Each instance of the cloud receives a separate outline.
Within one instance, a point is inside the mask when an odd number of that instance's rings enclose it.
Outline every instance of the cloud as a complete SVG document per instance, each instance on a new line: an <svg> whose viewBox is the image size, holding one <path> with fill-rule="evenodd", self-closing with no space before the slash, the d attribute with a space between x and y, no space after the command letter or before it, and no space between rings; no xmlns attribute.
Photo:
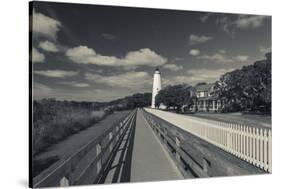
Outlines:
<svg viewBox="0 0 281 189"><path fill-rule="evenodd" d="M216 81L224 74L228 72L234 70L232 69L223 69L225 68L217 69L206 69L202 68L204 69L190 69L185 72L187 74L183 75L180 75L174 76L170 78L163 79L163 84L164 86L171 85L186 83L191 85L195 85L200 82L204 82L211 83Z"/></svg>
<svg viewBox="0 0 281 189"><path fill-rule="evenodd" d="M57 35L57 33L60 29L61 28L61 24L59 21L45 15L41 13L39 13L34 10L33 12L32 21L32 31L35 34L41 35L52 39L56 39Z"/></svg>
<svg viewBox="0 0 281 189"><path fill-rule="evenodd" d="M264 21L267 17L268 16L259 16L261 15L254 16L250 16L242 15L238 17L236 21L235 19L235 24L238 28L243 29L253 28L257 28L261 26L262 26L262 25Z"/></svg>
<svg viewBox="0 0 281 189"><path fill-rule="evenodd" d="M189 52L190 55L194 56L198 56L200 54L200 50L196 49L191 49Z"/></svg>
<svg viewBox="0 0 281 189"><path fill-rule="evenodd" d="M44 97L49 95L52 91L52 89L46 85L36 82L34 82L33 85L33 95L36 99L36 97L40 97L44 96Z"/></svg>
<svg viewBox="0 0 281 189"><path fill-rule="evenodd" d="M70 81L72 82L59 82L62 84L71 86L81 88L89 87L90 85L87 83L78 82L74 81Z"/></svg>
<svg viewBox="0 0 281 189"><path fill-rule="evenodd" d="M47 40L43 42L41 42L39 43L39 47L44 50L48 52L57 52L59 51L57 47L54 43Z"/></svg>
<svg viewBox="0 0 281 189"><path fill-rule="evenodd" d="M271 50L271 47L266 47L260 46L259 50L260 50L261 53L265 54L269 52L271 52L272 48Z"/></svg>
<svg viewBox="0 0 281 189"><path fill-rule="evenodd" d="M200 36L192 34L189 36L189 44L192 45L197 44L204 43L212 39L212 37L203 35Z"/></svg>
<svg viewBox="0 0 281 189"><path fill-rule="evenodd" d="M130 71L122 74L114 75L110 76L106 76L98 74L86 73L85 75L85 79L92 81L96 83L103 84L112 87L117 87L133 89L138 89L143 88L148 85L151 84L152 80L152 76L151 76L146 72L142 72Z"/></svg>
<svg viewBox="0 0 281 189"><path fill-rule="evenodd" d="M213 13L208 13L204 14L204 15L200 17L201 22L205 23L209 18L212 14Z"/></svg>
<svg viewBox="0 0 281 189"><path fill-rule="evenodd" d="M248 60L249 58L249 56L245 55L239 55L235 57L236 59L237 60L241 62L244 62Z"/></svg>
<svg viewBox="0 0 281 189"><path fill-rule="evenodd" d="M163 68L168 69L172 71L178 71L184 68L183 67L182 65L170 64L165 64L163 67Z"/></svg>
<svg viewBox="0 0 281 189"><path fill-rule="evenodd" d="M152 67L164 65L167 61L167 59L165 58L153 51L148 48L146 48L135 51L128 52L124 57L120 58L113 56L106 56L98 54L97 54L95 50L87 47L88 46L80 46L72 48L71 48L66 51L66 56L74 62L76 63L83 64L93 64L103 66L116 66L123 67L150 66Z"/></svg>
<svg viewBox="0 0 281 189"><path fill-rule="evenodd" d="M34 71L35 74L48 77L57 78L62 78L69 77L73 76L78 75L78 72L72 71L56 70L44 70L40 71Z"/></svg>
<svg viewBox="0 0 281 189"><path fill-rule="evenodd" d="M232 68L230 69L226 69L223 68L219 69L191 69L186 71L188 77L191 83L192 84L196 84L200 82L206 82L208 83L217 81L222 75L233 70Z"/></svg>
<svg viewBox="0 0 281 189"><path fill-rule="evenodd" d="M269 16L253 15L240 15L233 17L234 16L229 16L223 15L216 20L216 24L220 26L219 27L227 33L233 36L237 31L238 30L254 29L262 26L264 22L268 17Z"/></svg>
<svg viewBox="0 0 281 189"><path fill-rule="evenodd" d="M32 62L44 62L45 58L44 54L40 53L37 49L33 47L32 50Z"/></svg>
<svg viewBox="0 0 281 189"><path fill-rule="evenodd" d="M215 53L211 55L205 54L203 55L198 57L198 59L201 59L207 62L217 63L221 64L232 63L234 62L232 58L227 57L224 53L218 52L216 53Z"/></svg>
<svg viewBox="0 0 281 189"><path fill-rule="evenodd" d="M231 57L227 55L225 50L219 50L219 51L215 53L210 55L206 54L197 57L197 58L205 61L206 62L221 64L225 64L232 63L237 62L235 61L243 62L247 61L249 58L249 56L245 55L239 55Z"/></svg>
<svg viewBox="0 0 281 189"><path fill-rule="evenodd" d="M102 36L102 37L107 40L114 40L118 38L114 35L109 33L104 33L100 35Z"/></svg>

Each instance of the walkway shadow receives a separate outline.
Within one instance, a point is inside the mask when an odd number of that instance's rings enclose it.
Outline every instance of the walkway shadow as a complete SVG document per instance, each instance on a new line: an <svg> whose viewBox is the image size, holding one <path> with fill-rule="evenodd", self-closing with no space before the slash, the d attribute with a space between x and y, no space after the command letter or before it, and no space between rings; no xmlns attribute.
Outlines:
<svg viewBox="0 0 281 189"><path fill-rule="evenodd" d="M136 120L136 115L132 120L131 125L124 136L123 137L119 142L114 149L112 157L109 161L108 165L105 169L98 182L98 184L109 183L130 182L131 173L131 169L132 155L134 143L135 134ZM108 175L110 174L111 176Z"/></svg>

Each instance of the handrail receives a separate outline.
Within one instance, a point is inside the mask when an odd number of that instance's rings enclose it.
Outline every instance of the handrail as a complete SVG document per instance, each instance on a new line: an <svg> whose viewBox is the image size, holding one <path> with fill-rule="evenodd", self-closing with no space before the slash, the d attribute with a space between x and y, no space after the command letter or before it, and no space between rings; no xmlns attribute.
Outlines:
<svg viewBox="0 0 281 189"><path fill-rule="evenodd" d="M208 166L205 159L204 158L201 154L200 159L194 160L188 153L183 150L180 144L180 140L181 142L179 135L174 138L170 137L167 133L167 130L162 131L161 126L155 119L155 116L151 115L151 114L144 110L143 109L143 114L146 120L149 124L160 140L167 147L167 146L171 146L173 148L172 151L166 148L175 161L177 166L181 172L183 176L187 178L189 177L186 172L186 168L183 162L187 163L191 168L192 166L192 171L199 177L208 177Z"/></svg>
<svg viewBox="0 0 281 189"><path fill-rule="evenodd" d="M95 147L101 148L100 152L99 152L91 163L95 162L95 161L99 163L99 166L103 166L101 160L103 156L113 142L117 135L124 131L124 127L126 127L130 124L128 124L134 116L135 110L130 112L121 118L116 122L100 136L90 141L84 145L78 150L73 154L70 157L64 158L60 160L44 171L33 179L34 187L58 186L62 178L66 178L69 182L70 185L78 183L77 179L71 178L71 174L74 170L77 164L83 157L86 154ZM102 141L111 133L115 133L110 135L113 137L106 143L105 147L101 146ZM114 130L117 126L118 129ZM97 176L99 173L97 170Z"/></svg>

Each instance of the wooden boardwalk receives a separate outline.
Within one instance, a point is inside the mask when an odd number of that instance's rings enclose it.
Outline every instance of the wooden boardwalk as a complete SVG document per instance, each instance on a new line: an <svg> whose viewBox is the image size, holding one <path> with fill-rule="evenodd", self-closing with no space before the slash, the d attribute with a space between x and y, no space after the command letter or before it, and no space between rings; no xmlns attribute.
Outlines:
<svg viewBox="0 0 281 189"><path fill-rule="evenodd" d="M100 183L108 183L131 182L156 181L167 180L172 180L183 179L183 178L173 161L163 147L142 115L142 111L138 110L137 113L136 119L131 121L131 125L124 136L123 140L118 145L107 168L105 170Z"/></svg>

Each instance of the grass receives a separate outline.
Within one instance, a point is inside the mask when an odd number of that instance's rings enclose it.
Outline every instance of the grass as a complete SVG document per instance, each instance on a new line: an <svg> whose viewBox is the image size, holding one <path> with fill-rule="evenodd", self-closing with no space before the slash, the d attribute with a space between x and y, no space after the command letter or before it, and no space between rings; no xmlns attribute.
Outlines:
<svg viewBox="0 0 281 189"><path fill-rule="evenodd" d="M45 102L35 102L33 113L34 113L33 126L33 156L41 152L52 145L57 143L62 140L71 135L85 129L101 120L110 113L106 111L102 110L93 110L93 108L87 106L87 107L75 104L75 105L67 103L59 103L59 105L57 101L49 101Z"/></svg>

